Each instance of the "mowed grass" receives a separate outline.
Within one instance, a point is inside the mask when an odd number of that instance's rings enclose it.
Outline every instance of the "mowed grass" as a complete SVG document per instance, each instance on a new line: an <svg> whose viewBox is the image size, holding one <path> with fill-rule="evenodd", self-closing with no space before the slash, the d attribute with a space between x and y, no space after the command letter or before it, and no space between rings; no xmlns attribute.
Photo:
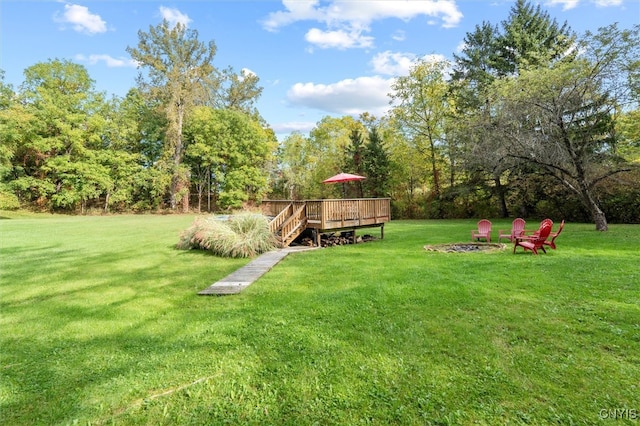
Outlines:
<svg viewBox="0 0 640 426"><path fill-rule="evenodd" d="M0 423L8 425L108 424L126 425L257 424L287 425L560 424L593 424L614 418L631 423L640 416L640 225L612 225L607 233L596 232L593 225L568 223L557 241L558 249L538 256L509 249L495 253L444 254L424 251L424 244L468 241L476 221L393 221L386 226L384 240L292 254L243 292L232 296L197 296L197 292L246 263L250 259L222 259L203 252L175 250L179 233L193 222L193 215L93 217L36 216L0 220ZM494 220L494 231L510 228L510 220ZM379 235L377 229L360 231Z"/></svg>

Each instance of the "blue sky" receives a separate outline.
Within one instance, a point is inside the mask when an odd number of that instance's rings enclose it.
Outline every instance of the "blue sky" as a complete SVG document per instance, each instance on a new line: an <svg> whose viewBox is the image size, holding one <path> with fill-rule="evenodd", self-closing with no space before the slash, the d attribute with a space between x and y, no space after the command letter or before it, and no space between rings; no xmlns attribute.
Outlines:
<svg viewBox="0 0 640 426"><path fill-rule="evenodd" d="M5 70L5 82L17 88L23 82L23 71L30 66L53 59L71 60L86 67L98 90L123 97L128 89L135 86L136 67L126 52L128 46L137 47L139 31L147 32L164 18L172 22L180 22L197 31L200 42L214 41L218 47L214 65L220 69L232 67L237 73L244 69L257 75L264 90L257 106L261 114L281 138L293 131L307 132L326 116L358 115L366 111L380 118L387 109L390 84L395 76L406 75L413 61L426 56L448 59L459 49L464 36L484 21L497 25L507 17L514 0L216 0L131 1L121 0L58 1L1 0L0 5L0 69ZM578 34L617 22L621 29L640 23L640 0L542 0L537 2L560 23L567 22Z"/></svg>

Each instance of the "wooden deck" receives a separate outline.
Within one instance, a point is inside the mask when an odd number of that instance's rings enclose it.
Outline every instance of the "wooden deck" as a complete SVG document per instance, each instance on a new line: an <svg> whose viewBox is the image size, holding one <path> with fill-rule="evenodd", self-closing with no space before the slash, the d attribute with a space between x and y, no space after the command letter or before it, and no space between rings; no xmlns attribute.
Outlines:
<svg viewBox="0 0 640 426"><path fill-rule="evenodd" d="M354 240L356 229L366 227L380 227L382 239L384 235L384 224L390 221L390 198L361 198L355 199L288 200L265 200L262 204L263 213L274 218L270 225L272 231L281 237L282 246L287 246L306 229L310 228L314 230L317 245L320 245L320 234L340 230L353 230Z"/></svg>

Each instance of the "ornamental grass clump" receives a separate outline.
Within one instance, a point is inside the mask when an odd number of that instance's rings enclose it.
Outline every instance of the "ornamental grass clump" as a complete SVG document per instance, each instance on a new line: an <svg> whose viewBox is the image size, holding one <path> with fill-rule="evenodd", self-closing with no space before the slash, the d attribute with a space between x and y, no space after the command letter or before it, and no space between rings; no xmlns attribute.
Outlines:
<svg viewBox="0 0 640 426"><path fill-rule="evenodd" d="M237 255L231 257L249 257L272 250L277 246L275 237L269 228L269 221L265 216L253 213L242 213L230 216L229 223L231 229L235 232L238 239L236 247Z"/></svg>
<svg viewBox="0 0 640 426"><path fill-rule="evenodd" d="M221 220L214 217L202 218L197 218L190 227L181 233L177 248L182 249L198 249L207 250L218 256L238 258L252 257L276 248L276 239L270 231L267 219L261 215L250 213L240 213L230 216L229 220Z"/></svg>

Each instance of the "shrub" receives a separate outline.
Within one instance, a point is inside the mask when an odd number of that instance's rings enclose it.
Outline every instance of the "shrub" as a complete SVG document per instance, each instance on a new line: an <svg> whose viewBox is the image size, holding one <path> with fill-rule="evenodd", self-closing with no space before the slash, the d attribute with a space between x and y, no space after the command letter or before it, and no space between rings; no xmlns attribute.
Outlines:
<svg viewBox="0 0 640 426"><path fill-rule="evenodd" d="M270 232L267 218L259 214L247 213L241 213L230 216L228 220L222 220L215 217L197 218L190 227L181 233L177 247L181 249L200 249L207 250L218 256L239 258L244 257L252 257L276 248L276 241L274 235Z"/></svg>
<svg viewBox="0 0 640 426"><path fill-rule="evenodd" d="M16 210L20 208L20 203L18 197L12 193L7 191L0 190L0 210Z"/></svg>

